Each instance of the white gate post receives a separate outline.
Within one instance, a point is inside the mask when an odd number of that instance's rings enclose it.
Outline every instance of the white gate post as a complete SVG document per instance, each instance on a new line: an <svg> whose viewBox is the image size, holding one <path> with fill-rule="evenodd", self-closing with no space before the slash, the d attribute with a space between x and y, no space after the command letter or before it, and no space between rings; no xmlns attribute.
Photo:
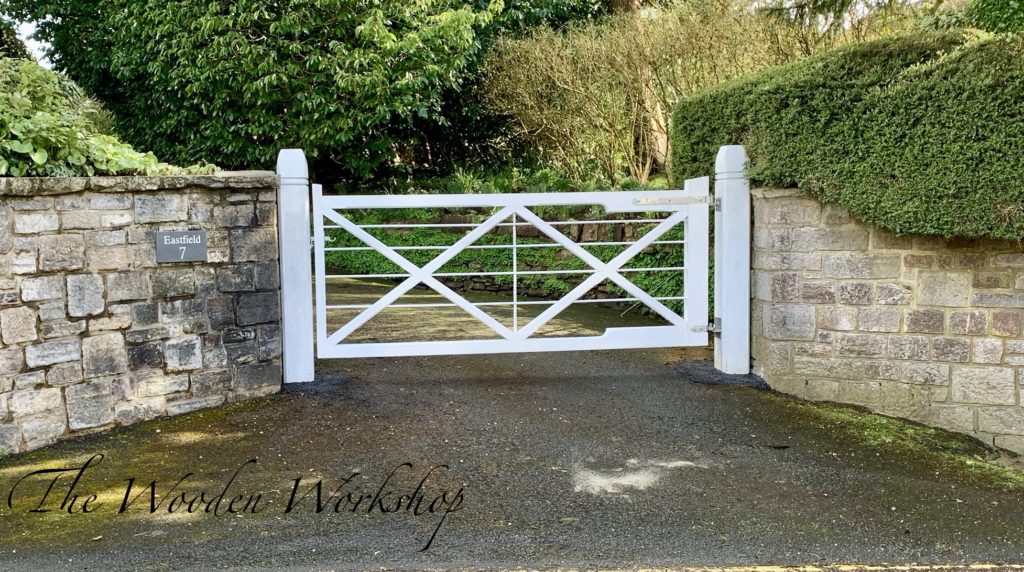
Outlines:
<svg viewBox="0 0 1024 572"><path fill-rule="evenodd" d="M750 298L751 199L749 182L745 174L747 159L744 147L740 145L721 146L716 159L715 196L716 202L714 251L715 255L714 304L715 324L718 328L714 338L715 367L726 374L750 374Z"/></svg>
<svg viewBox="0 0 1024 572"><path fill-rule="evenodd" d="M278 214L281 285L282 332L284 383L312 382L314 378L314 343L311 246L310 231L310 192L308 168L304 152L300 149L285 149L278 154L277 170L280 180L278 195Z"/></svg>

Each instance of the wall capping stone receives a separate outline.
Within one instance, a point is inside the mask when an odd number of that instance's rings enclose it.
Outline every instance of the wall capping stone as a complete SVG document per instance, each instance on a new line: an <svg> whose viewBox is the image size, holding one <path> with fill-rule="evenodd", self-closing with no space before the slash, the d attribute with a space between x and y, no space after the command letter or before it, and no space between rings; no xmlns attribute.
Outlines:
<svg viewBox="0 0 1024 572"><path fill-rule="evenodd" d="M208 175L158 176L153 177L143 176L50 177L26 177L18 178L0 177L0 196L28 197L57 195L81 192L137 192L193 189L233 189L242 190L265 189L276 189L280 183L276 173L269 171L223 171Z"/></svg>

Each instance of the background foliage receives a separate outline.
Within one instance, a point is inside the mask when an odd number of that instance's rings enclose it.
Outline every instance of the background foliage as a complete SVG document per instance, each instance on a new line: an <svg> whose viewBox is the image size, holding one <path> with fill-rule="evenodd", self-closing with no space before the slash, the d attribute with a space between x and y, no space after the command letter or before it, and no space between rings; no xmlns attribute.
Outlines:
<svg viewBox="0 0 1024 572"><path fill-rule="evenodd" d="M864 221L895 232L971 237L982 236L1018 239L1024 235L1024 40L1013 36L968 41L963 32L923 33L851 46L719 86L681 103L676 109L674 129L675 167L679 173L708 174L719 143L745 143L752 160L749 175L758 185L799 186L824 201L838 203Z"/></svg>
<svg viewBox="0 0 1024 572"><path fill-rule="evenodd" d="M110 134L111 118L98 104L86 97L74 83L62 75L43 68L30 59L0 58L0 176L64 176L106 174L142 174L155 175L207 171L212 167L176 168L159 162L153 154L137 152Z"/></svg>
<svg viewBox="0 0 1024 572"><path fill-rule="evenodd" d="M29 55L24 45L17 36L14 25L0 17L0 57L19 58L28 58Z"/></svg>
<svg viewBox="0 0 1024 572"><path fill-rule="evenodd" d="M964 11L967 19L972 25L984 30L995 32L1024 32L1024 1L1018 0L971 0Z"/></svg>
<svg viewBox="0 0 1024 572"><path fill-rule="evenodd" d="M806 27L818 25L790 18L788 10L761 10L753 3L731 0L692 0L657 9L642 10L556 30L544 27L525 38L506 38L498 41L485 66L484 94L488 104L510 118L517 132L544 161L581 178L597 170L614 183L624 171L636 180L645 181L652 173L667 168L669 111L680 101L702 89L751 72L775 66L835 45L891 32L903 24L881 17L853 19L858 25L808 41ZM839 15L848 19L855 7L845 6Z"/></svg>

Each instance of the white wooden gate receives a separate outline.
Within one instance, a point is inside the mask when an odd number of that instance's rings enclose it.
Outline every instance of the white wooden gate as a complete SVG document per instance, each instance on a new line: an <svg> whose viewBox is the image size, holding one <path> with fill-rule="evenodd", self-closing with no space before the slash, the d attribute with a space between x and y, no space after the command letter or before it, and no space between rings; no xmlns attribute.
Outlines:
<svg viewBox="0 0 1024 572"><path fill-rule="evenodd" d="M710 196L709 177L687 180L682 190L501 194L324 196L319 185L309 185L304 155L299 150L283 150L277 167L282 181L279 199L285 375L286 383L313 379L313 346L319 358L383 357L664 347L707 345L709 332L716 332L716 366L731 373L749 372L749 189L742 171L746 159L741 146L723 147L717 167L718 202ZM488 338L384 342L351 341L351 336L386 309L434 307L460 308L487 327ZM611 283L626 293L621 297L601 302L632 302L645 305L664 321L664 325L609 327L600 335L538 337L538 330L574 303L588 302L582 297L601 283ZM524 300L518 289L519 277L562 273L568 271L520 269L517 260L522 248L555 247L579 259L586 267L570 272L586 276L558 301ZM360 224L351 213L398 209L473 209L487 214L481 222L454 222ZM512 293L506 302L473 302L443 283L444 278L500 275L511 279ZM327 281L340 278L389 279L396 284L372 304L335 303L328 298ZM333 251L373 251L401 270L393 273L339 274L327 269L326 254ZM458 227L462 237L452 244L441 246L388 246L381 234L412 227ZM502 249L511 253L512 267L506 270L484 268L477 271L443 272L445 265L467 249ZM564 229L584 222L589 225L642 224L649 230L633 240L574 242ZM731 249L719 256L715 321L708 320L709 210L715 204L718 230L716 250ZM681 274L683 290L671 296L654 296L637 286L629 276L651 272ZM588 205L601 207L605 214L597 220L543 220L542 207ZM667 266L640 267L629 264L643 251L664 245L675 245L680 256ZM444 297L438 302L403 304L399 300L418 286L425 286ZM722 313L732 318L736 348L722 350ZM485 311L486 306L502 305L511 307L511 323L502 323ZM620 246L622 251L605 262L586 249L593 246ZM522 242L518 234L522 227L533 228L546 240L541 244ZM510 237L509 244L478 244L480 239L500 229ZM414 264L406 253L417 249L437 252L427 263ZM339 309L355 313L343 323L328 325L328 313ZM358 244L332 245L327 234L344 232ZM547 307L535 316L521 316L521 307L539 303ZM721 221L724 212L743 218L742 224L730 225ZM727 187L735 190L731 206L721 191ZM682 239L666 239L667 233L681 229ZM722 236L724 230L734 227L739 236Z"/></svg>

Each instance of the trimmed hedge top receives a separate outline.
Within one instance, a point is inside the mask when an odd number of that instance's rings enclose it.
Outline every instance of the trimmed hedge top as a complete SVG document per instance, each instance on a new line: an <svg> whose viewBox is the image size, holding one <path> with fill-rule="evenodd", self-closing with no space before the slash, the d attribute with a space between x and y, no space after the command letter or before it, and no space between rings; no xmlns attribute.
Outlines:
<svg viewBox="0 0 1024 572"><path fill-rule="evenodd" d="M745 144L752 162L748 174L755 184L766 186L797 186L825 202L840 204L863 221L897 233L973 237L1024 239L1024 38L1009 36L969 41L964 32L930 32L850 46L721 85L682 102L673 116L673 170L678 180L710 173L719 144Z"/></svg>

